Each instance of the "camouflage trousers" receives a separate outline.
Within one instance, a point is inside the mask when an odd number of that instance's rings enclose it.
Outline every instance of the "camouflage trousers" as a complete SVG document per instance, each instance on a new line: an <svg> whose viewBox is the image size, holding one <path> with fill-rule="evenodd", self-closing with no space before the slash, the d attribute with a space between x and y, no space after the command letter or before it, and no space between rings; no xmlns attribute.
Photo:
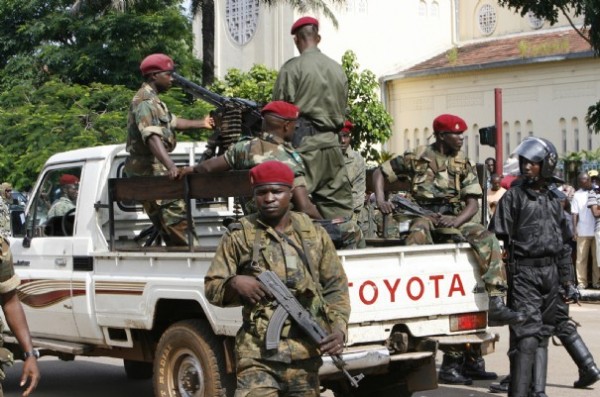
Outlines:
<svg viewBox="0 0 600 397"><path fill-rule="evenodd" d="M145 201L141 203L146 213L150 219L153 225L159 232L164 241L167 246L189 246L187 231L188 224L187 219L187 210L185 201L181 200L159 200L155 201ZM130 177L135 176L159 176L166 175L167 171L165 167L152 156L131 156L126 159L125 166L125 174ZM192 238L192 245L197 245L197 238L194 230ZM192 223L192 230L194 226Z"/></svg>
<svg viewBox="0 0 600 397"><path fill-rule="evenodd" d="M457 242L457 238L464 238L472 247L479 265L480 273L490 296L504 296L507 286L505 270L502 258L502 253L499 242L495 235L489 231L482 225L478 223L468 222L464 224L457 229L447 228L436 228L430 219L425 217L421 217L413 220L411 224L406 242L407 245L417 245L450 242Z"/></svg>
<svg viewBox="0 0 600 397"><path fill-rule="evenodd" d="M352 218L338 218L331 220L314 220L313 222L322 226L327 232L337 249L353 249L365 247L365 244L362 232L356 221Z"/></svg>
<svg viewBox="0 0 600 397"><path fill-rule="evenodd" d="M287 363L247 358L238 360L237 373L237 388L234 397L320 397L320 386L318 374L318 370L322 363L321 357L295 361Z"/></svg>

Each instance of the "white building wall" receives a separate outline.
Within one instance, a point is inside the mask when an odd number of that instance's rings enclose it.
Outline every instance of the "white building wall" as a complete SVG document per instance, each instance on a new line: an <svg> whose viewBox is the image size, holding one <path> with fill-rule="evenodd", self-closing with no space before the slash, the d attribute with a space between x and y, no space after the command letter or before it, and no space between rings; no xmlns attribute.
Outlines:
<svg viewBox="0 0 600 397"><path fill-rule="evenodd" d="M337 30L330 21L321 15L307 13L319 19L322 39L320 49L330 57L340 62L344 52L349 49L355 52L361 67L373 71L377 77L424 60L451 46L453 35L451 12L454 2L449 0L348 0L347 6L343 7L336 6L332 8L339 24ZM305 14L299 14L288 6L266 7L261 5L254 35L244 46L236 43L229 32L226 20L228 1L238 4L252 0L215 0L215 54L216 76L223 77L231 67L247 71L255 64L264 64L271 69L278 69L289 58L298 55L289 29L294 21ZM194 31L196 36L195 51L198 57L202 57L200 18L194 21Z"/></svg>
<svg viewBox="0 0 600 397"><path fill-rule="evenodd" d="M467 143L464 148L474 161L481 162L487 157L494 155L494 149L488 146L479 147L478 128L494 124L495 111L494 88L502 88L504 137L503 148L505 157L515 148L519 141L530 134L547 138L555 144L560 156L571 151L596 149L600 144L600 136L589 133L585 124L585 115L589 106L596 102L600 94L600 79L598 73L599 59L582 59L557 62L540 63L523 66L448 75L442 75L394 80L389 83L389 109L394 119L394 135L388 143L389 151L399 154L415 145L417 139L424 139L415 131L422 131L426 128L431 129L432 118L443 113L453 113L463 118L471 128L467 134Z"/></svg>

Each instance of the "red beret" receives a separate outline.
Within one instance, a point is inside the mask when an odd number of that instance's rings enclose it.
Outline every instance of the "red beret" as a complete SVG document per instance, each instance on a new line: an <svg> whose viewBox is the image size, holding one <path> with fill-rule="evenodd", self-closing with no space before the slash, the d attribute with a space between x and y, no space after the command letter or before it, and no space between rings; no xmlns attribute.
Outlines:
<svg viewBox="0 0 600 397"><path fill-rule="evenodd" d="M462 133L467 130L467 126L464 120L457 116L449 114L442 114L434 119L433 124L433 128L434 132L443 132Z"/></svg>
<svg viewBox="0 0 600 397"><path fill-rule="evenodd" d="M160 53L155 53L157 54L152 54L143 59L140 65L140 69L143 76L145 76L152 73L156 73L164 71L170 71L174 70L174 63L172 59L168 56Z"/></svg>
<svg viewBox="0 0 600 397"><path fill-rule="evenodd" d="M62 185L76 184L79 183L79 178L74 175L70 174L63 174L59 179L59 184Z"/></svg>
<svg viewBox="0 0 600 397"><path fill-rule="evenodd" d="M296 30L306 25L315 25L318 30L319 25L319 21L312 17L306 16L299 19L292 25L291 32L292 35L295 34Z"/></svg>
<svg viewBox="0 0 600 397"><path fill-rule="evenodd" d="M267 184L277 184L286 185L292 187L294 180L294 173L289 166L279 161L270 160L262 163L252 168L249 173L252 188Z"/></svg>
<svg viewBox="0 0 600 397"><path fill-rule="evenodd" d="M354 126L349 120L346 120L345 119L343 129L342 127L341 132L351 132Z"/></svg>
<svg viewBox="0 0 600 397"><path fill-rule="evenodd" d="M299 108L293 104L283 101L273 101L270 102L262 108L261 112L264 116L265 113L273 113L281 118L291 120L296 120L299 116Z"/></svg>

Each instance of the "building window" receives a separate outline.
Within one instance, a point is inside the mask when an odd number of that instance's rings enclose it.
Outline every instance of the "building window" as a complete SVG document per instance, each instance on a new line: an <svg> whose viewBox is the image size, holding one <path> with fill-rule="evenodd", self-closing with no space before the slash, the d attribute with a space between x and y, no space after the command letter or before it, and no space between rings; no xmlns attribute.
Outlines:
<svg viewBox="0 0 600 397"><path fill-rule="evenodd" d="M516 140L517 144L521 142L522 138L521 133L521 126L519 121L515 122L515 128Z"/></svg>
<svg viewBox="0 0 600 397"><path fill-rule="evenodd" d="M576 117L572 118L572 123L574 142L574 151L578 152L580 149L579 130L579 125L578 120Z"/></svg>
<svg viewBox="0 0 600 397"><path fill-rule="evenodd" d="M511 153L510 136L510 130L509 123L504 121L503 125L504 139L505 153L509 154Z"/></svg>
<svg viewBox="0 0 600 397"><path fill-rule="evenodd" d="M493 33L495 29L497 21L497 17L495 9L492 5L488 4L484 4L479 10L478 15L478 24L481 32L485 35L489 35Z"/></svg>
<svg viewBox="0 0 600 397"><path fill-rule="evenodd" d="M357 3L357 12L360 14L367 14L368 10L368 1L366 0L358 0Z"/></svg>
<svg viewBox="0 0 600 397"><path fill-rule="evenodd" d="M531 120L528 120L526 123L526 127L528 132L528 136L533 136L533 125Z"/></svg>
<svg viewBox="0 0 600 397"><path fill-rule="evenodd" d="M564 118L561 118L559 122L560 126L562 141L562 153L566 153L567 151L567 135L566 122Z"/></svg>
<svg viewBox="0 0 600 397"><path fill-rule="evenodd" d="M588 128L587 135L587 149L588 151L592 150L592 130L589 126Z"/></svg>
<svg viewBox="0 0 600 397"><path fill-rule="evenodd" d="M434 17L438 17L439 15L439 5L435 0L431 5L430 12L430 16Z"/></svg>
<svg viewBox="0 0 600 397"><path fill-rule="evenodd" d="M419 16L423 17L426 16L427 16L427 5L425 1L421 0L420 2L419 0L418 12Z"/></svg>
<svg viewBox="0 0 600 397"><path fill-rule="evenodd" d="M479 134L475 134L475 140L474 151L475 149L474 159L476 163L479 162L480 154L480 146L482 146L478 144L480 138ZM474 132L478 132L479 130L478 124L474 124L472 128L473 133ZM468 147L465 151L465 152L469 157Z"/></svg>
<svg viewBox="0 0 600 397"><path fill-rule="evenodd" d="M529 11L526 15L529 24L532 28L536 30L541 28L544 24L544 19L539 17L536 15L531 11Z"/></svg>
<svg viewBox="0 0 600 397"><path fill-rule="evenodd" d="M251 40L257 28L259 13L259 0L227 0L226 5L226 19L228 30L233 40L240 45L244 45Z"/></svg>

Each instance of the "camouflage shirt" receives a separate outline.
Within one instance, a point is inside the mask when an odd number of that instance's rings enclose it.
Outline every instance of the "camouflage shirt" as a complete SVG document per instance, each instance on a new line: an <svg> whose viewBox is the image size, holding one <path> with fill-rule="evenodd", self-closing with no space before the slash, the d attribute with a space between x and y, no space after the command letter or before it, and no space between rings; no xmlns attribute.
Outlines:
<svg viewBox="0 0 600 397"><path fill-rule="evenodd" d="M475 165L460 151L454 156L448 156L439 152L433 145L419 147L414 151L408 151L402 156L398 156L382 164L381 168L388 181L392 183L403 177L409 177L411 183L410 188L412 197L417 203L421 204L446 202L455 203L460 201L464 203L467 196L482 197L482 189L478 179Z"/></svg>
<svg viewBox="0 0 600 397"><path fill-rule="evenodd" d="M246 275L255 276L265 270L270 270L279 275L302 305L309 311L325 330L339 329L346 335L350 311L347 277L331 240L322 227L313 225L310 219L304 214L291 212L291 223L283 233L299 247L303 247L303 240L310 249L307 254L320 282L317 284L295 249L283 239L271 228L260 221L256 214L242 218L240 227L225 234L222 238L211 265L205 277L205 295L212 304L223 307L242 306L243 324L236 338L237 358L260 358L273 361L288 362L320 356L318 349L302 331L289 318L285 321L278 349L269 350L265 349L265 338L268 324L275 310L275 305L262 303L255 305L246 304L237 296L226 302L226 285L235 275ZM260 233L258 255L253 255L256 233ZM251 266L254 257L258 261L257 266Z"/></svg>
<svg viewBox="0 0 600 397"><path fill-rule="evenodd" d="M48 212L48 219L57 216L62 216L66 214L70 210L76 208L76 207L72 200L65 196L61 196L57 201L55 201L52 205Z"/></svg>
<svg viewBox="0 0 600 397"><path fill-rule="evenodd" d="M364 205L366 186L366 165L365 161L359 152L355 151L349 147L344 154L344 159L350 182L352 186L353 209L355 213L360 212Z"/></svg>
<svg viewBox="0 0 600 397"><path fill-rule="evenodd" d="M225 152L224 157L226 161L232 169L239 170L250 169L259 164L268 160L276 160L285 163L293 170L295 175L294 186L306 186L305 175L305 167L302 159L290 144L279 137L269 133L263 132L260 137L253 138L247 137L243 138Z"/></svg>
<svg viewBox="0 0 600 397"><path fill-rule="evenodd" d="M126 149L130 154L126 164L127 175L155 175L154 165L157 161L147 144L148 138L153 135L159 136L167 152L172 152L176 145L176 137L175 130L177 122L177 118L169 112L166 104L160 100L157 94L148 83L144 83L133 98L128 115L128 132Z"/></svg>
<svg viewBox="0 0 600 397"><path fill-rule="evenodd" d="M9 207L4 199L0 197L0 236L6 239L11 235L10 210Z"/></svg>

